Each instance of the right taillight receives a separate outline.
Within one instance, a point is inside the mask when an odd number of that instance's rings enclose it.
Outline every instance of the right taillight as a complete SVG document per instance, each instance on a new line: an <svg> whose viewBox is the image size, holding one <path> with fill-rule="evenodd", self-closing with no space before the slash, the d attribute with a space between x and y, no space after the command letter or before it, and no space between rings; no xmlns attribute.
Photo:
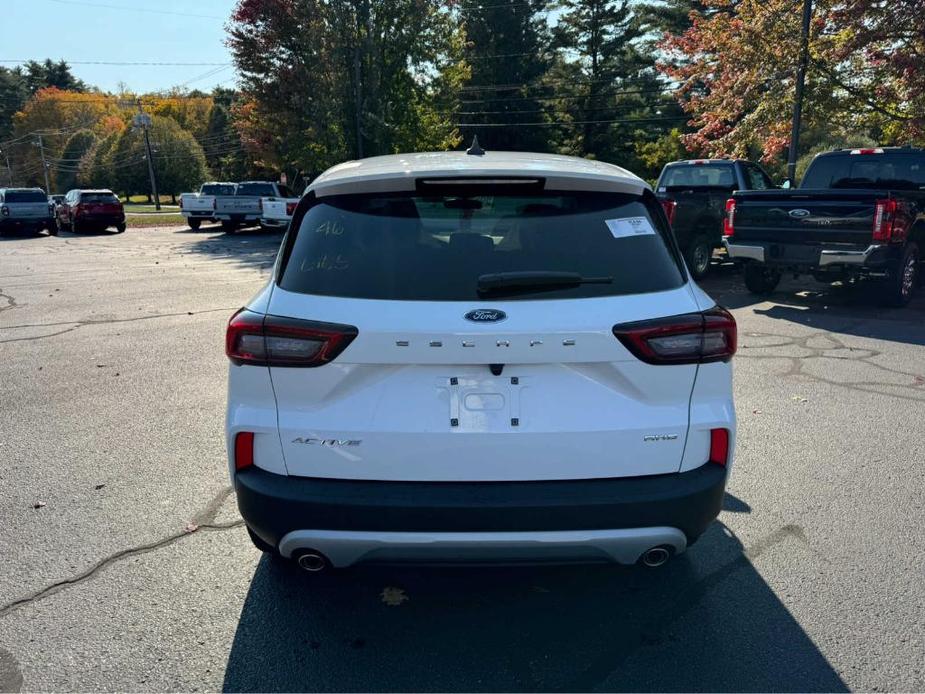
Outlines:
<svg viewBox="0 0 925 694"><path fill-rule="evenodd" d="M354 326L309 321L255 313L242 308L230 319L226 334L226 354L234 364L285 367L317 367L332 361L343 351L359 333Z"/></svg>
<svg viewBox="0 0 925 694"><path fill-rule="evenodd" d="M289 218L293 215L298 203L294 202L286 202L286 214Z"/></svg>
<svg viewBox="0 0 925 694"><path fill-rule="evenodd" d="M893 233L894 225L896 218L897 204L894 199L883 199L875 201L875 210L873 224L873 231L872 238L876 241L890 241Z"/></svg>
<svg viewBox="0 0 925 694"><path fill-rule="evenodd" d="M673 222L677 205L677 201L670 199L662 199L661 203L664 210L670 226Z"/></svg>
<svg viewBox="0 0 925 694"><path fill-rule="evenodd" d="M730 197L725 204L725 214L723 220L723 235L726 237L732 237L734 234L734 221L736 205L736 201Z"/></svg>
<svg viewBox="0 0 925 694"><path fill-rule="evenodd" d="M729 312L719 306L702 313L695 313L617 325L613 327L613 333L630 352L644 362L657 365L706 363L729 360L737 350L737 329L735 320Z"/></svg>

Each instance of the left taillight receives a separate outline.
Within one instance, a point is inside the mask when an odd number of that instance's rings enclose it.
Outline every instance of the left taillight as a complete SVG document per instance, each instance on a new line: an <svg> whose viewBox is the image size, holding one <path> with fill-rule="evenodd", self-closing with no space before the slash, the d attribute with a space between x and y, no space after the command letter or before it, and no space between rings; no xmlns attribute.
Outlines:
<svg viewBox="0 0 925 694"><path fill-rule="evenodd" d="M357 327L258 314L242 308L230 319L226 333L226 354L233 364L284 367L316 367L330 362L340 355L358 334Z"/></svg>
<svg viewBox="0 0 925 694"><path fill-rule="evenodd" d="M670 225L673 225L674 218L677 206L677 201L670 199L663 199L660 201Z"/></svg>
<svg viewBox="0 0 925 694"><path fill-rule="evenodd" d="M235 435L234 446L234 458L235 470L241 470L253 466L254 462L254 432L239 432Z"/></svg>
<svg viewBox="0 0 925 694"><path fill-rule="evenodd" d="M723 220L723 236L728 238L734 236L734 228L736 205L735 199L729 198L725 204L725 212Z"/></svg>
<svg viewBox="0 0 925 694"><path fill-rule="evenodd" d="M657 365L706 363L730 360L737 350L737 327L734 317L722 307L716 307L708 311L617 325L613 327L613 333L632 354L644 362Z"/></svg>
<svg viewBox="0 0 925 694"><path fill-rule="evenodd" d="M294 202L286 202L286 214L289 218L293 215L298 203Z"/></svg>

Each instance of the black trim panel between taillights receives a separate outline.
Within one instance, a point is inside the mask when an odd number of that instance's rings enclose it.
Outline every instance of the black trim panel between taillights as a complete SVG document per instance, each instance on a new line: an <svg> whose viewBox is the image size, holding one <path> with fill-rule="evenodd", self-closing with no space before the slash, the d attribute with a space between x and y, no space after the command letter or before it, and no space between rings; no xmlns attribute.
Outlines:
<svg viewBox="0 0 925 694"><path fill-rule="evenodd" d="M737 350L737 327L734 317L722 307L717 306L707 311L614 325L613 335L635 356L643 362L658 365L700 364L730 360Z"/></svg>
<svg viewBox="0 0 925 694"><path fill-rule="evenodd" d="M231 317L226 334L226 354L231 362L237 365L249 365L283 367L317 367L331 362L344 351L358 334L358 329L354 326L260 314L242 308Z"/></svg>

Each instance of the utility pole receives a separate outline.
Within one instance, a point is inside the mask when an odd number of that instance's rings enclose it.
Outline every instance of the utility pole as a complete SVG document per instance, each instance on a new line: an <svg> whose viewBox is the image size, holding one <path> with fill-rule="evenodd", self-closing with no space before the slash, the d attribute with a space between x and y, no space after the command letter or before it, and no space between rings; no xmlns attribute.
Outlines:
<svg viewBox="0 0 925 694"><path fill-rule="evenodd" d="M151 119L149 115L144 112L141 100L137 99L138 113L134 120L136 126L142 127L145 145L147 162L152 192L156 210L160 212L161 208L157 188L156 178L153 160L153 156L149 137L148 128L151 123Z"/></svg>
<svg viewBox="0 0 925 694"><path fill-rule="evenodd" d="M40 148L40 152L45 183L45 189L46 195L51 194L48 171L48 165L46 161L43 142L42 135L38 133L38 140L36 144Z"/></svg>
<svg viewBox="0 0 925 694"><path fill-rule="evenodd" d="M791 137L790 142L787 171L788 180L791 186L795 184L798 149L801 120L803 95L808 59L809 32L812 15L812 0L804 0L803 10L800 56L796 78L795 97L793 108Z"/></svg>
<svg viewBox="0 0 925 694"><path fill-rule="evenodd" d="M12 172L8 156L4 150L0 149L0 153L2 153L5 159L9 182L9 185L12 189L13 185L13 179Z"/></svg>

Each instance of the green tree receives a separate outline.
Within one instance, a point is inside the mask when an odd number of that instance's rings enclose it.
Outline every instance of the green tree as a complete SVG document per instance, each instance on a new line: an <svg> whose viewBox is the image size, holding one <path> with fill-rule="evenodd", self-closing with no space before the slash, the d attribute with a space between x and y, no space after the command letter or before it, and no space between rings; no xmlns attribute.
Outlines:
<svg viewBox="0 0 925 694"><path fill-rule="evenodd" d="M681 130L673 127L670 131L653 140L647 140L643 134L638 135L635 142L636 156L641 166L633 169L636 174L651 182L655 181L666 163L684 159L689 155L683 143Z"/></svg>
<svg viewBox="0 0 925 694"><path fill-rule="evenodd" d="M83 188L105 188L113 186L113 162L112 158L114 147L122 134L118 132L113 132L94 143L81 159L76 178L76 184Z"/></svg>
<svg viewBox="0 0 925 694"><path fill-rule="evenodd" d="M13 70L0 66L0 140L8 138L13 128L13 116L22 107L29 95L27 86L20 71L13 69Z"/></svg>
<svg viewBox="0 0 925 694"><path fill-rule="evenodd" d="M42 89L50 87L54 87L64 91L85 92L89 89L85 83L74 76L71 72L70 66L63 59L57 62L47 59L41 62L32 60L26 62L18 69L22 75L29 92L33 94Z"/></svg>
<svg viewBox="0 0 925 694"><path fill-rule="evenodd" d="M56 176L57 191L63 193L77 186L77 178L81 160L93 147L99 139L91 130L82 130L75 133L69 138L64 147L61 160L58 165Z"/></svg>
<svg viewBox="0 0 925 694"><path fill-rule="evenodd" d="M196 188L208 177L208 170L203 149L191 134L180 127L172 118L153 116L149 133L159 194L171 196L175 200L177 194ZM125 130L118 138L112 150L110 167L112 174L111 187L127 195L143 193L150 194L150 182L143 133L139 128Z"/></svg>
<svg viewBox="0 0 925 694"><path fill-rule="evenodd" d="M501 150L546 151L550 150L550 129L545 123L551 122L551 106L555 99L555 85L546 84L545 79L554 57L545 15L541 11L550 4L544 0L524 0L507 4L493 1L482 4L471 2L461 6L459 10L466 32L466 61L471 65L471 76L461 91L459 117L461 137L467 144L476 134L484 147ZM538 123L542 125L521 125L525 123Z"/></svg>
<svg viewBox="0 0 925 694"><path fill-rule="evenodd" d="M228 43L241 76L242 97L231 109L245 148L254 154L256 166L281 170L297 169L315 173L343 159L395 152L401 149L433 149L457 142L446 103L446 87L435 66L459 61L453 54L458 30L451 14L440 0L346 0L334 3L317 0L240 0L230 24Z"/></svg>

